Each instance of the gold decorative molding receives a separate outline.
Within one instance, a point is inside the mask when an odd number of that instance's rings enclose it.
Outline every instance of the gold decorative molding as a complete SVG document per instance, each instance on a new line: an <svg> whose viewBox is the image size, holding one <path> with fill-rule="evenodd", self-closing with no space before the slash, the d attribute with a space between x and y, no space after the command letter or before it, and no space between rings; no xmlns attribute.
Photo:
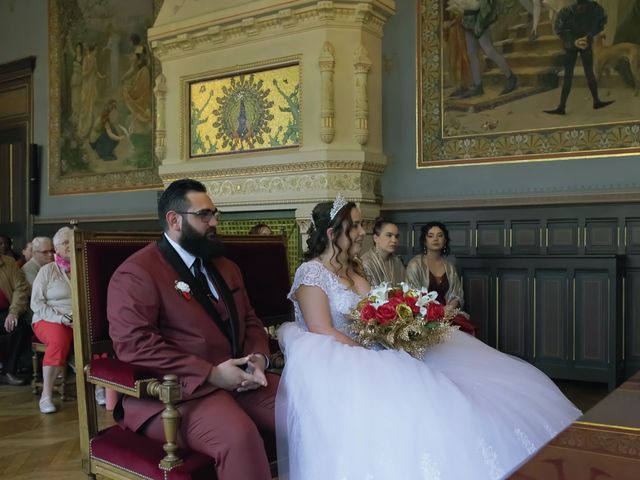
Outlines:
<svg viewBox="0 0 640 480"><path fill-rule="evenodd" d="M201 178L209 178L242 177L246 176L257 177L268 175L280 175L286 173L321 171L361 171L381 175L386 165L376 162L343 160L319 160L317 161L302 162L287 164L263 165L256 165L247 167L227 168L212 170L198 170L197 175ZM184 173L165 173L161 176L165 182L169 182L183 177Z"/></svg>
<svg viewBox="0 0 640 480"><path fill-rule="evenodd" d="M320 137L323 142L328 144L332 142L335 134L334 123L335 108L334 103L334 78L335 58L334 56L335 50L333 46L330 42L326 41L323 45L319 59L319 64L321 79L321 107L320 112L321 118L320 133Z"/></svg>
<svg viewBox="0 0 640 480"><path fill-rule="evenodd" d="M367 144L369 132L368 125L369 104L368 95L368 74L371 68L372 63L364 46L359 45L354 52L354 62L355 112L355 138L360 145Z"/></svg>
<svg viewBox="0 0 640 480"><path fill-rule="evenodd" d="M166 156L166 124L165 120L166 116L166 96L167 92L166 79L163 74L159 74L156 78L154 92L156 99L156 115L155 138L155 154L158 162L162 163Z"/></svg>
<svg viewBox="0 0 640 480"><path fill-rule="evenodd" d="M360 3L325 1L301 1L288 8L273 11L265 9L246 12L242 15L222 16L203 23L201 18L188 19L181 22L155 26L149 30L148 35L151 47L158 58L179 57L194 51L209 51L233 44L244 44L252 37L264 38L281 35L283 28L294 31L307 29L314 24L320 24L324 27L340 27L357 24L363 29L379 38L383 37L383 27L387 19L395 12L395 2L387 0L372 0L367 3Z"/></svg>
<svg viewBox="0 0 640 480"><path fill-rule="evenodd" d="M257 203L263 205L267 204L275 208L283 208L288 205L295 205L295 209L306 204L313 204L333 197L338 192L342 192L349 198L361 203L369 205L379 205L381 200L381 186L380 175L364 172L354 172L334 171L313 173L301 172L295 174L264 177L248 177L216 178L206 177L197 172L188 176L202 182L214 198L216 204L222 208L250 206L254 208ZM162 175L163 180L167 185L175 178Z"/></svg>

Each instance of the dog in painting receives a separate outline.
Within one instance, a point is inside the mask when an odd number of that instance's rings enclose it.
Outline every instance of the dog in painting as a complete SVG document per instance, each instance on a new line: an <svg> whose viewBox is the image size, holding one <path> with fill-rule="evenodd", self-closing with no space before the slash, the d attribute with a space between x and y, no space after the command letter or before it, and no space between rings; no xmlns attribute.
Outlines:
<svg viewBox="0 0 640 480"><path fill-rule="evenodd" d="M605 35L600 35L595 38L592 46L594 57L594 72L599 84L602 74L606 71L609 75L611 70L619 67L626 63L628 67L634 87L634 95L638 96L640 92L640 45L627 42L620 43L608 46L604 45L604 41Z"/></svg>

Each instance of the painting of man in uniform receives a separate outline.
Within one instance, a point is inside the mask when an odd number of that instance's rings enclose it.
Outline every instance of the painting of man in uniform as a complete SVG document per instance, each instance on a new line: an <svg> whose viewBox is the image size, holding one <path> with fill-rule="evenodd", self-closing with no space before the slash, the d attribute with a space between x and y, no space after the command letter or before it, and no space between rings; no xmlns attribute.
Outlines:
<svg viewBox="0 0 640 480"><path fill-rule="evenodd" d="M442 138L453 138L458 136L554 130L570 127L610 125L637 120L640 103L640 0L444 0L441 13L442 63Z"/></svg>
<svg viewBox="0 0 640 480"><path fill-rule="evenodd" d="M151 58L146 39L146 31L153 24L154 0L57 0L59 47L60 102L59 109L60 132L59 145L59 176L81 176L133 171L154 167L152 145L152 89Z"/></svg>

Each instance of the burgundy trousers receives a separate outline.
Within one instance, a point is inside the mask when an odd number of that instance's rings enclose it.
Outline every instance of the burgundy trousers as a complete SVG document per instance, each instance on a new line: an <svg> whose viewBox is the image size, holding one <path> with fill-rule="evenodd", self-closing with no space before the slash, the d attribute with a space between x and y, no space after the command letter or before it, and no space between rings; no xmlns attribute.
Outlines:
<svg viewBox="0 0 640 480"><path fill-rule="evenodd" d="M219 480L271 480L270 468L261 433L275 435L275 420L274 409L279 375L267 374L268 387L241 393L218 390L209 395L176 405L182 416L178 436L178 443L213 458L215 462ZM144 435L161 442L165 442L161 413L147 422L142 431Z"/></svg>

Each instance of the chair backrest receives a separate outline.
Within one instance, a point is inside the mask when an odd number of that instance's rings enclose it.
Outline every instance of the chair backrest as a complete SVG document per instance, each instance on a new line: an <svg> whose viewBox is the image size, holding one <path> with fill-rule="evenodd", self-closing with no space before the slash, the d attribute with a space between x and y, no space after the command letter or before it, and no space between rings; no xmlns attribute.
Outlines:
<svg viewBox="0 0 640 480"><path fill-rule="evenodd" d="M82 296L78 312L87 320L88 330L86 340L91 348L90 354L110 352L111 348L106 313L107 291L110 278L121 263L138 250L159 238L159 233L107 233L91 232L76 230L74 236L76 273L79 277L79 285L77 294ZM287 257L286 240L285 236L250 236L222 236L225 247L225 255L237 264L242 272L249 298L259 318L268 326L280 323L291 316L292 304L286 299L290 285Z"/></svg>
<svg viewBox="0 0 640 480"><path fill-rule="evenodd" d="M290 288L290 277L288 267L286 241L286 236L263 236L248 235L244 236L222 236L225 247L225 255L239 266L243 276L248 295L257 315L263 322L264 326L276 325L291 317L293 309L292 303L286 298Z"/></svg>

